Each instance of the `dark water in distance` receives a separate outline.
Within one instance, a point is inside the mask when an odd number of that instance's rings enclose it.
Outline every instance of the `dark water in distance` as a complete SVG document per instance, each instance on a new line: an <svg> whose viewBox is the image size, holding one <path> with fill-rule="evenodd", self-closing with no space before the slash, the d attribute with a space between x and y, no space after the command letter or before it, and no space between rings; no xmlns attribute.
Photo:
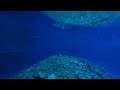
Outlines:
<svg viewBox="0 0 120 90"><path fill-rule="evenodd" d="M17 11L3 12L1 10L0 15L0 78L7 78L14 73L29 67L31 65L41 60L46 58L51 55L60 54L70 55L74 56L78 56L89 60L100 66L105 68L105 71L112 75L114 79L115 78L120 78L120 24L119 26L120 21L119 20L109 25L99 27L95 27L69 26L68 25L69 29L62 30L62 29L55 27L51 24L55 21L53 21L46 16L41 13L37 11L29 12L21 11L15 12Z"/></svg>

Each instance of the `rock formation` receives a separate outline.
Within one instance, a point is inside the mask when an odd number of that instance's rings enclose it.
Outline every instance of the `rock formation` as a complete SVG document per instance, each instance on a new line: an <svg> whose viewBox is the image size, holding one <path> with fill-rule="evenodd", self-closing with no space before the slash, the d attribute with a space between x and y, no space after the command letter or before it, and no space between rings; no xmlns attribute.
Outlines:
<svg viewBox="0 0 120 90"><path fill-rule="evenodd" d="M65 28L67 24L71 25L82 26L80 25L85 26L93 26L102 25L108 23L109 23L115 19L119 18L120 16L120 12L118 11L45 11L42 13L46 14L46 15L54 20L55 20L56 23L54 25L63 29L65 29Z"/></svg>
<svg viewBox="0 0 120 90"><path fill-rule="evenodd" d="M41 61L40 61L36 64L35 64L29 68L18 73L11 78L14 79L109 79L113 78L100 67L85 59L78 57L63 55L59 54L61 55L54 55L47 58Z"/></svg>

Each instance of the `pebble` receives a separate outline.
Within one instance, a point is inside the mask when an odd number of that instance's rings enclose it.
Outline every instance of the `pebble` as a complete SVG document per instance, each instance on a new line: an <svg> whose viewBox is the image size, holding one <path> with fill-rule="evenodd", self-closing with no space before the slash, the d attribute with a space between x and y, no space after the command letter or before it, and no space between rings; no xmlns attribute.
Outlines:
<svg viewBox="0 0 120 90"><path fill-rule="evenodd" d="M53 74L52 74L48 76L48 79L56 79L55 75Z"/></svg>

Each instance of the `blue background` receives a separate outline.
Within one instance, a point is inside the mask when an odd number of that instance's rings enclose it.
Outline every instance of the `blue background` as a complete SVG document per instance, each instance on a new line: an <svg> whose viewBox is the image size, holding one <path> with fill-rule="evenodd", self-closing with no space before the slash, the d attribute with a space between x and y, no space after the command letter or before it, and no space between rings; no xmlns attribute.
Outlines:
<svg viewBox="0 0 120 90"><path fill-rule="evenodd" d="M19 71L27 68L31 65L41 60L46 58L51 55L60 54L70 55L74 56L78 56L89 60L100 66L105 68L105 71L112 75L113 78L120 78L120 24L120 20L117 20L109 25L95 27L71 26L67 26L69 29L62 30L61 28L55 27L51 24L55 23L49 18L38 11L16 11L2 12L1 10L0 15L0 78L7 78L15 73Z"/></svg>

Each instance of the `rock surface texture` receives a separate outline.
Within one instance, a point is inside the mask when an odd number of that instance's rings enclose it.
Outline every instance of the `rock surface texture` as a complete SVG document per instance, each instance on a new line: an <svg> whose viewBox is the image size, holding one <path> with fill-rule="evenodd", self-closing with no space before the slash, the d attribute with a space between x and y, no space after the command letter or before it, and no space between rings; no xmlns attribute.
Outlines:
<svg viewBox="0 0 120 90"><path fill-rule="evenodd" d="M56 23L54 25L63 29L65 29L65 28L67 24L71 25L82 26L94 26L106 24L111 22L115 19L118 19L120 16L120 12L118 11L44 11L43 13L45 14L52 19L56 21Z"/></svg>
<svg viewBox="0 0 120 90"><path fill-rule="evenodd" d="M110 79L113 78L100 67L96 65L91 62L89 62L89 61L82 58L78 57L63 55L59 54L61 55L54 55L47 58L41 61L27 69L18 73L11 78L14 79Z"/></svg>

